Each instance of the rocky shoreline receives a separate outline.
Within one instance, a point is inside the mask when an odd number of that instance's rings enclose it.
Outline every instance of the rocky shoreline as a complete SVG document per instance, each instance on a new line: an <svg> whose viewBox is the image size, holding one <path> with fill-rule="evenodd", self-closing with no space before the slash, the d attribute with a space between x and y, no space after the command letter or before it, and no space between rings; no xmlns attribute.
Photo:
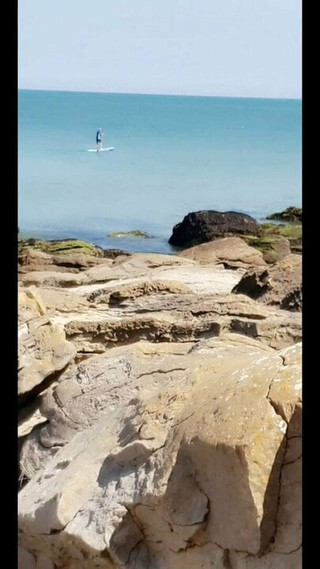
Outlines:
<svg viewBox="0 0 320 569"><path fill-rule="evenodd" d="M105 251L93 245L77 241L20 240L18 256L19 354L18 391L19 415L19 569L212 569L301 569L301 375L302 303L301 237L292 236L287 226L259 227L244 234L214 228L215 236L208 239L208 224L202 225L206 238L171 255Z"/></svg>

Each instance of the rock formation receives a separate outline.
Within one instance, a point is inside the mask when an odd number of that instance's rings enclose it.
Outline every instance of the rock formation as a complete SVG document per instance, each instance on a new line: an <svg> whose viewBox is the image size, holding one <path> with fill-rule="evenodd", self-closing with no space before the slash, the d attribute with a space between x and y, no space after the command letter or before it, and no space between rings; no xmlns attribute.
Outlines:
<svg viewBox="0 0 320 569"><path fill-rule="evenodd" d="M192 212L185 216L182 222L174 226L169 242L172 245L180 247L190 246L210 241L219 238L232 235L259 235L261 231L258 223L251 217L245 214L233 212L219 212L212 210L203 210L205 211Z"/></svg>
<svg viewBox="0 0 320 569"><path fill-rule="evenodd" d="M236 293L245 294L264 303L275 306L279 306L287 310L298 311L302 311L302 259L300 255L291 254L284 259L265 269L250 269L245 273L240 281L234 288L232 292Z"/></svg>
<svg viewBox="0 0 320 569"><path fill-rule="evenodd" d="M19 285L19 397L20 477L19 506L19 569L212 569L301 569L301 312L291 310L296 288L290 285L299 271L296 256L286 256L281 262L268 265L260 253L233 237L177 255L136 254L106 258L98 256L96 264L78 266L65 289L65 272L57 271L51 252L45 262L54 269L37 272L37 262L43 266L44 256L32 256L29 272L23 264L23 275ZM266 302L235 291L249 271L268 272L275 301L271 301L271 289L265 290Z"/></svg>
<svg viewBox="0 0 320 569"><path fill-rule="evenodd" d="M285 210L281 212L274 213L267 216L267 219L272 220L279 220L289 222L302 222L302 208L294 207L290 206L292 207L289 207Z"/></svg>

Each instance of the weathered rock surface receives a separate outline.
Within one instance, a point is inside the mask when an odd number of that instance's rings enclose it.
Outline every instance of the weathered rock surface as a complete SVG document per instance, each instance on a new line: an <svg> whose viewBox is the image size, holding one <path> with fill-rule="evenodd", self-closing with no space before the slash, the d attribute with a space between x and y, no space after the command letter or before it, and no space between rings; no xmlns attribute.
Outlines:
<svg viewBox="0 0 320 569"><path fill-rule="evenodd" d="M35 271L40 272L48 271L58 273L77 273L88 268L104 262L104 255L103 250L87 243L71 240L46 242L34 239L19 242L18 255L18 272L19 280L21 280L21 275Z"/></svg>
<svg viewBox="0 0 320 569"><path fill-rule="evenodd" d="M274 265L264 269L257 270L251 269L245 273L240 281L234 288L232 292L236 293L245 294L252 298L271 305L279 306L288 310L297 311L301 311L302 299L302 259L300 255L291 254Z"/></svg>
<svg viewBox="0 0 320 569"><path fill-rule="evenodd" d="M73 360L76 354L75 346L66 340L64 328L58 325L53 325L47 315L45 306L41 298L36 289L32 288L25 292L21 292L18 297L19 317L18 344L19 363L18 380L18 394L22 395L32 390L43 382L43 380L55 372L63 369L69 362Z"/></svg>
<svg viewBox="0 0 320 569"><path fill-rule="evenodd" d="M205 210L187 214L184 218L182 222L174 226L169 242L172 245L182 247L195 245L214 240L215 239L228 236L233 234L240 235L259 235L261 231L258 223L251 217L242 213L230 212L219 212L212 210Z"/></svg>
<svg viewBox="0 0 320 569"><path fill-rule="evenodd" d="M31 286L24 290L29 291L34 289L38 291L38 295L41 299L42 303L45 308L47 314L73 313L74 312L84 312L90 305L88 301L82 296L76 294L72 291L56 288L49 288Z"/></svg>
<svg viewBox="0 0 320 569"><path fill-rule="evenodd" d="M195 266L195 263L187 259L182 259L177 256L169 255L147 254L138 253L128 256L118 256L114 259L105 258L99 259L99 263L94 266L80 272L75 273L69 272L61 272L56 270L36 271L31 271L21 276L21 281L24 286L33 285L47 287L72 287L82 285L87 285L97 283L104 283L112 281L119 281L130 278L144 277L148 277L151 271L158 269L161 271L168 269L180 269Z"/></svg>
<svg viewBox="0 0 320 569"><path fill-rule="evenodd" d="M295 344L279 352L242 336L233 334L204 341L175 353L172 345L159 353L155 345L140 344L135 350L116 348L107 354L82 363L82 372L64 379L46 399L49 427L41 434L46 445L59 442L63 445L19 493L20 546L38 558L45 555L55 566L67 569L121 569L180 569L188 567L224 569L229 566L244 569L299 569L301 565L301 448L301 344ZM97 393L102 390L101 401Z"/></svg>
<svg viewBox="0 0 320 569"><path fill-rule="evenodd" d="M65 332L63 327L51 324L46 321L40 323L38 328L31 331L26 335L21 337L19 343L19 361L18 384L18 394L21 395L31 390L42 383L44 379L51 375L55 372L63 369L69 362L73 360L76 354L76 350L72 343L68 342L65 338Z"/></svg>
<svg viewBox="0 0 320 569"><path fill-rule="evenodd" d="M46 286L57 287L69 287L83 284L84 280L86 282L84 278L81 273L75 272L60 271L56 270L36 271L31 271L21 275L20 280L25 286L32 285L46 287Z"/></svg>
<svg viewBox="0 0 320 569"><path fill-rule="evenodd" d="M116 344L126 344L142 340L157 342L184 342L195 341L212 336L218 336L228 331L233 331L257 338L269 345L278 348L301 340L301 315L271 309L259 310L259 305L245 296L225 295L199 295L198 300L188 293L183 295L166 295L161 301L158 296L153 296L124 300L120 304L108 309L91 310L82 315L70 315L63 320L60 316L56 321L64 324L67 339L73 342L79 353L102 352Z"/></svg>
<svg viewBox="0 0 320 569"><path fill-rule="evenodd" d="M266 265L262 252L246 244L241 238L235 237L227 237L222 239L218 239L189 248L180 253L179 256L197 261L201 264L217 264L221 263L227 268L245 268ZM290 253L289 242L288 245L289 249L288 253Z"/></svg>
<svg viewBox="0 0 320 569"><path fill-rule="evenodd" d="M187 294L191 292L188 286L182 283L171 281L163 281L141 281L120 287L116 290L110 292L109 303L118 303L131 298L143 297L151 295L178 294Z"/></svg>
<svg viewBox="0 0 320 569"><path fill-rule="evenodd" d="M272 264L281 260L291 254L290 241L284 237L279 236L269 240L269 246L267 250L263 251L263 258L267 263Z"/></svg>
<svg viewBox="0 0 320 569"><path fill-rule="evenodd" d="M301 569L301 344L301 313L291 310L300 302L301 284L297 256L291 255L272 265L265 265L261 254L231 237L189 250L191 255L121 255L106 260L99 254L93 266L59 265L73 273L63 272L43 256L27 266L37 269L37 262L46 267L41 274L26 270L19 285L20 412L19 417L20 492L19 497L19 569L212 569ZM258 288L267 285L258 302L246 295L231 293L249 267L255 267Z"/></svg>

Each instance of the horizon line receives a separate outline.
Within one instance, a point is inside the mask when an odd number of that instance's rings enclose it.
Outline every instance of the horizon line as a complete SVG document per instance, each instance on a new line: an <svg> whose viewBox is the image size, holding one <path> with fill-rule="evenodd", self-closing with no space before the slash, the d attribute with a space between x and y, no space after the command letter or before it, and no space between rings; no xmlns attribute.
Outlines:
<svg viewBox="0 0 320 569"><path fill-rule="evenodd" d="M148 96L180 97L188 97L211 98L226 98L249 99L259 99L266 100L264 99L275 100L287 100L302 101L302 97L277 96L255 96L233 95L218 95L196 94L163 93L153 93L122 91L123 92L111 91L80 90L66 89L32 88L27 87L18 87L17 91L38 91L51 92L74 93L102 94L109 95L125 95Z"/></svg>

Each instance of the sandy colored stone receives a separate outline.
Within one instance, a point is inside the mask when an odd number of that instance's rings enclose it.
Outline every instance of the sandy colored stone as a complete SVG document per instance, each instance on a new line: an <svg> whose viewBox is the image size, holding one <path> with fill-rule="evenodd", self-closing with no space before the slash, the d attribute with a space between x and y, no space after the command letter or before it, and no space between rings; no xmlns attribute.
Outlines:
<svg viewBox="0 0 320 569"><path fill-rule="evenodd" d="M36 566L36 559L34 555L29 552L25 549L20 547L18 547L18 569L37 569Z"/></svg>
<svg viewBox="0 0 320 569"><path fill-rule="evenodd" d="M21 282L26 286L30 285L43 286L51 286L55 287L59 286L64 287L68 287L83 284L86 280L82 273L75 273L58 271L54 271L35 271L29 272L21 277Z"/></svg>
<svg viewBox="0 0 320 569"><path fill-rule="evenodd" d="M31 293L27 291L19 289L21 290L18 293L18 324L21 325L28 322L33 319L43 315L45 312L45 308L41 300L40 303L38 296Z"/></svg>
<svg viewBox="0 0 320 569"><path fill-rule="evenodd" d="M301 314L293 313L262 306L243 295L199 295L199 298L186 293L182 295L147 295L123 300L119 306L92 311L77 315L72 314L64 320L58 319L59 323L63 322L67 336L77 347L78 351L101 351L117 343L122 344L144 340L155 342L195 341L210 336L220 335L228 331L236 332L256 338L278 349L301 340L302 331Z"/></svg>
<svg viewBox="0 0 320 569"><path fill-rule="evenodd" d="M32 551L48 553L56 566L110 569L145 569L195 567L210 567L209 560L218 569L233 567L244 569L299 569L299 553L291 550L299 538L299 498L302 488L297 459L293 460L297 449L289 448L288 441L299 428L295 410L301 403L301 390L295 388L300 378L301 345L277 352L245 337L230 334L225 337L202 341L180 357L189 359L188 373L183 377L183 389L176 380L158 384L154 392L141 392L74 436L55 455L19 493L20 545ZM278 412L275 401L280 405L285 388L289 398L285 418ZM148 346L149 353L156 348Z"/></svg>
<svg viewBox="0 0 320 569"><path fill-rule="evenodd" d="M55 372L64 368L68 363L74 359L76 353L76 349L71 343L66 340L65 333L63 327L46 323L30 331L26 336L22 337L19 343L19 361L18 384L18 394L22 395L42 383L43 380Z"/></svg>
<svg viewBox="0 0 320 569"><path fill-rule="evenodd" d="M262 253L253 247L246 244L244 240L238 237L227 237L222 239L218 239L189 248L180 253L179 256L191 259L205 265L208 264L223 264L227 267L234 268L245 268L266 265Z"/></svg>
<svg viewBox="0 0 320 569"><path fill-rule="evenodd" d="M290 240L280 235L276 237L269 243L269 247L267 251L263 251L263 257L266 262L272 264L282 260L286 257L291 254L291 249L290 244Z"/></svg>
<svg viewBox="0 0 320 569"><path fill-rule="evenodd" d="M112 291L110 294L110 302L120 302L128 298L134 298L147 295L170 294L189 294L191 289L182 283L171 281L142 281L144 282L134 283L130 285L121 287L116 291Z"/></svg>
<svg viewBox="0 0 320 569"><path fill-rule="evenodd" d="M108 265L104 265L93 267L85 271L83 274L88 282L96 283L124 279L130 277L143 277L148 275L153 270L160 267L190 266L193 262L181 259L177 256L171 255L136 253L128 257L126 256L119 256L113 260L105 259L108 261Z"/></svg>
<svg viewBox="0 0 320 569"><path fill-rule="evenodd" d="M68 291L68 290L56 288L47 288L37 287L42 300L43 305L48 313L62 313L83 312L89 307L89 303L85 298Z"/></svg>
<svg viewBox="0 0 320 569"><path fill-rule="evenodd" d="M204 264L180 256L135 254L129 257L120 256L90 268L72 266L78 273L64 280L59 272L43 286L19 284L19 318L20 382L27 395L27 406L21 408L19 419L21 476L29 480L19 492L19 541L36 569L212 569L301 569L301 344L301 314L255 301L246 295L230 293L244 273L244 267L226 271L221 264ZM266 268L268 287L270 271L291 283L296 261L291 257ZM288 287L285 295L295 292Z"/></svg>
<svg viewBox="0 0 320 569"><path fill-rule="evenodd" d="M242 294L246 294L252 298L267 304L277 306L295 311L301 311L302 285L302 255L290 254L280 261L270 266L266 269L262 269L256 270L252 269L245 273L238 284L234 288L232 292ZM290 295L294 295L293 296L290 303ZM292 301L296 298L296 302Z"/></svg>

